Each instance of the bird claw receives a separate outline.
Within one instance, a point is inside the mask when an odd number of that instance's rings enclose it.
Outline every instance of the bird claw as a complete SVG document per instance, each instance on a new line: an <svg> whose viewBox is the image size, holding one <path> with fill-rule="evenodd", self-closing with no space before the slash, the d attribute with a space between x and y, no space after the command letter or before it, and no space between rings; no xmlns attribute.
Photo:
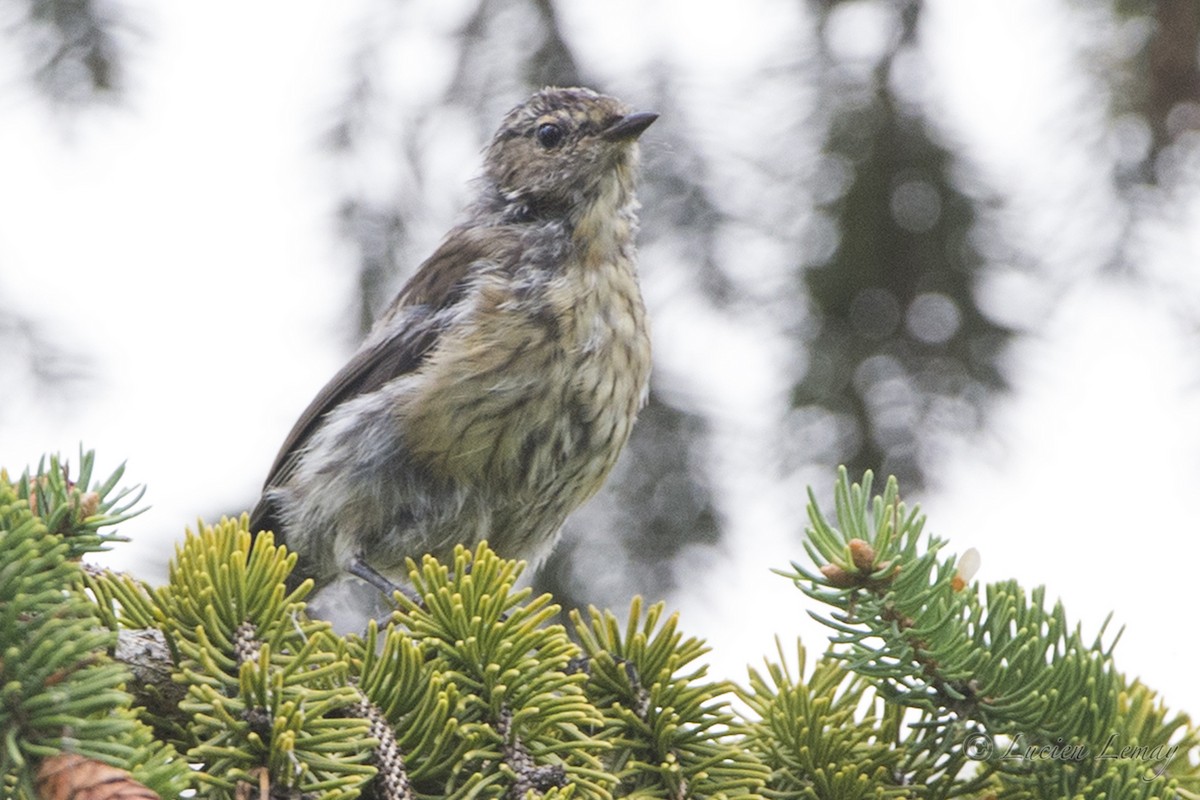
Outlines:
<svg viewBox="0 0 1200 800"><path fill-rule="evenodd" d="M353 558L348 566L348 572L376 588L386 596L390 598L398 591L414 603L420 605L422 601L421 597L409 587L399 585L394 583L385 577L364 560L361 555Z"/></svg>

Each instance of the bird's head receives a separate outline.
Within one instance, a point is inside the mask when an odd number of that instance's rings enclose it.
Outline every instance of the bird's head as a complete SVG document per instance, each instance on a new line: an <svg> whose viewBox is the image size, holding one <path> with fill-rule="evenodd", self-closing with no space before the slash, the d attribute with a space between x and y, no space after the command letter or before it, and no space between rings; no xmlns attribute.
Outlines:
<svg viewBox="0 0 1200 800"><path fill-rule="evenodd" d="M582 88L548 88L538 92L508 113L487 149L484 179L508 210L516 216L540 218L570 216L607 193L632 196L638 137L659 115L647 112L634 113L616 99Z"/></svg>

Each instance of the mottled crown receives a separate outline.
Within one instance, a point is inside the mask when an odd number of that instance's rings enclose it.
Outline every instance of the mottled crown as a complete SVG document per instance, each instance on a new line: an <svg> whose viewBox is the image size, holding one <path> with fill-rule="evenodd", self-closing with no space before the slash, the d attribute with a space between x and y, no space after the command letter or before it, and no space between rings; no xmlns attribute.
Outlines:
<svg viewBox="0 0 1200 800"><path fill-rule="evenodd" d="M499 201L516 212L540 217L566 215L600 193L607 180L616 181L632 191L632 168L636 158L636 138L656 117L652 114L631 114L628 107L616 99L585 88L550 88L539 91L507 114L487 149L484 179Z"/></svg>

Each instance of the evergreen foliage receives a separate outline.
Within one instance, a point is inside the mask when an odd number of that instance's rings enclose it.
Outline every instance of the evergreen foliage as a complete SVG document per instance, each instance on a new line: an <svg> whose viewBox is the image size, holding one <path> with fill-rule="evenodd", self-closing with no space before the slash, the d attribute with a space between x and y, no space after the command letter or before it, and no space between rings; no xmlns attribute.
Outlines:
<svg viewBox="0 0 1200 800"><path fill-rule="evenodd" d="M516 588L521 568L486 548L459 549L449 565L428 558L410 564L410 596L397 592L394 613L357 636L340 636L304 612L308 583L289 593L283 583L296 559L268 535L251 536L245 516L189 531L175 554L166 586L154 588L129 576L83 569L77 559L115 539L110 527L128 516L139 492L116 489L121 473L90 487L93 455L86 453L76 484L56 458L14 481L0 474L0 675L2 686L0 765L6 798L55 800L81 788L69 779L93 763L112 785L115 768L142 787L136 796L323 798L829 798L1196 798L1200 789L1200 735L1184 714L1171 714L1151 690L1115 669L1113 637L1103 630L1088 639L1040 589L1028 593L1013 581L970 586L961 559L942 556L944 542L923 533L924 517L901 502L894 479L873 498L870 472L858 486L840 472L832 521L810 505L809 565L794 564L789 576L825 610L818 615L833 631L829 651L812 665L803 647L752 670L744 686L706 678L703 643L682 633L663 605L635 601L624 619L605 609L571 614L568 632L551 597ZM130 658L129 638L160 643Z"/></svg>
<svg viewBox="0 0 1200 800"><path fill-rule="evenodd" d="M100 530L129 517L127 512L140 493L114 490L122 471L89 488L94 459L91 453L81 454L79 480L69 481L67 468L55 457L14 481L0 469L0 654L0 768L4 797L35 798L34 769L42 761L66 750L134 772L140 781L165 796L172 796L186 785L188 766L167 747L156 741L151 729L135 716L130 695L124 691L125 669L105 656L116 634L103 626L96 608L83 591L85 576L78 556L99 550L114 537Z"/></svg>
<svg viewBox="0 0 1200 800"><path fill-rule="evenodd" d="M791 576L805 593L831 608L827 616L815 615L833 630L831 656L868 682L881 700L906 712L893 744L901 757L892 774L901 785L928 787L927 796L1130 798L1186 797L1200 789L1194 758L1198 733L1184 714L1170 716L1147 688L1117 672L1112 654L1117 637L1105 638L1105 625L1090 642L1068 622L1062 603L1047 606L1044 587L1027 594L1014 580L968 587L954 559L940 556L944 541L923 534L924 516L901 502L896 479L889 479L882 495L872 497L869 471L860 485L851 483L843 467L835 491L836 527L823 516L814 499L809 505L810 525L806 548L817 569L794 563Z"/></svg>
<svg viewBox="0 0 1200 800"><path fill-rule="evenodd" d="M640 598L634 598L624 632L615 614L591 608L586 619L577 611L570 614L584 652L589 700L603 712L615 755L607 762L620 781L618 796L700 797L753 795L767 777L761 763L741 747L742 723L736 720L725 698L736 688L726 682L704 682L706 668L698 665L684 671L707 651L702 642L677 632L677 615L662 619L666 607L660 602L642 613Z"/></svg>

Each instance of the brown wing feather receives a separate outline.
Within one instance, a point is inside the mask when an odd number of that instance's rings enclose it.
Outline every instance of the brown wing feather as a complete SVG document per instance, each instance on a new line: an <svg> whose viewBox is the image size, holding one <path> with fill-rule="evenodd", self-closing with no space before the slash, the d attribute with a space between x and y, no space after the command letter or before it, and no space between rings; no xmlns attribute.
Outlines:
<svg viewBox="0 0 1200 800"><path fill-rule="evenodd" d="M426 260L401 291L380 320L381 325L394 325L397 317L405 317L404 323L393 334L358 352L320 391L301 415L284 441L264 483L264 494L251 514L250 531L269 529L279 533L279 525L265 491L286 482L300 453L327 413L348 399L375 391L393 379L416 370L437 344L441 330L427 322L434 313L453 304L465 291L474 266L482 262L505 263L504 255L515 242L514 232L504 228L458 229L451 232L430 258Z"/></svg>

